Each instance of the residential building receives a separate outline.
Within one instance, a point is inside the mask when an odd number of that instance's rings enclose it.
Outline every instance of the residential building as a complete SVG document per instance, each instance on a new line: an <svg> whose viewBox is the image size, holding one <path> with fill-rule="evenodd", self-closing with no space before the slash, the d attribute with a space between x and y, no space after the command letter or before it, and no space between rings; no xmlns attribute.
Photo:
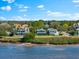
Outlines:
<svg viewBox="0 0 79 59"><path fill-rule="evenodd" d="M46 30L42 28L41 29L37 29L36 32L36 34L40 35L44 35L47 34Z"/></svg>
<svg viewBox="0 0 79 59"><path fill-rule="evenodd" d="M24 35L25 33L29 33L29 31L30 33L29 28L27 24L20 25L22 24L14 24L14 29L13 29L16 35Z"/></svg>
<svg viewBox="0 0 79 59"><path fill-rule="evenodd" d="M70 34L63 31L58 33L61 35L64 36L72 36Z"/></svg>
<svg viewBox="0 0 79 59"><path fill-rule="evenodd" d="M59 31L58 33L57 29L52 28L48 28L48 30L47 30L49 35L59 35Z"/></svg>
<svg viewBox="0 0 79 59"><path fill-rule="evenodd" d="M73 25L74 28L77 33L74 34L78 36L79 36L79 23L77 23Z"/></svg>

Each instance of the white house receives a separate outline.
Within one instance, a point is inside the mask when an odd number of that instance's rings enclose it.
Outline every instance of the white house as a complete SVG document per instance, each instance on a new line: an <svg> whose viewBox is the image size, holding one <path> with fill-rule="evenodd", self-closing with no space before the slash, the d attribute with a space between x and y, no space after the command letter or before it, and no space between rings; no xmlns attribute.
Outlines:
<svg viewBox="0 0 79 59"><path fill-rule="evenodd" d="M41 29L37 29L36 32L36 34L40 35L44 35L47 34L46 30L42 28Z"/></svg>
<svg viewBox="0 0 79 59"><path fill-rule="evenodd" d="M47 30L49 35L59 35L59 31L58 33L57 29L52 28L48 28L48 30Z"/></svg>
<svg viewBox="0 0 79 59"><path fill-rule="evenodd" d="M29 31L30 33L29 28L27 24L22 25L20 24L15 24L14 27L13 31L14 30L17 36L18 35L24 35L25 33L29 33Z"/></svg>
<svg viewBox="0 0 79 59"><path fill-rule="evenodd" d="M79 36L79 23L74 24L73 26L76 32L77 30L77 33L75 35Z"/></svg>
<svg viewBox="0 0 79 59"><path fill-rule="evenodd" d="M70 34L66 32L62 31L63 32L58 32L63 36L70 36Z"/></svg>

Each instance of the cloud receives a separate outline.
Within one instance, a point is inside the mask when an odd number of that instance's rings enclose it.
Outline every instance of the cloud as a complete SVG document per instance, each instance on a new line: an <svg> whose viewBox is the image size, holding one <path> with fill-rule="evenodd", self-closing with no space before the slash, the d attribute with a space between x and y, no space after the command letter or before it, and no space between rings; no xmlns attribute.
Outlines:
<svg viewBox="0 0 79 59"><path fill-rule="evenodd" d="M79 0L74 0L71 2L78 3L79 3Z"/></svg>
<svg viewBox="0 0 79 59"><path fill-rule="evenodd" d="M79 0L73 0L71 1L76 4L74 5L77 7L79 7Z"/></svg>
<svg viewBox="0 0 79 59"><path fill-rule="evenodd" d="M74 7L79 7L79 3L74 5L76 6Z"/></svg>
<svg viewBox="0 0 79 59"><path fill-rule="evenodd" d="M8 18L6 17L0 16L0 21L28 21L31 20L25 17L19 16L13 16Z"/></svg>
<svg viewBox="0 0 79 59"><path fill-rule="evenodd" d="M23 4L15 4L15 5L19 10L21 12L26 12L29 7Z"/></svg>
<svg viewBox="0 0 79 59"><path fill-rule="evenodd" d="M25 17L20 16L16 16L14 17L13 17L10 19L9 20L21 21L28 21L30 20Z"/></svg>
<svg viewBox="0 0 79 59"><path fill-rule="evenodd" d="M47 11L47 15L49 16L58 17L67 16L71 16L71 14L64 13L60 12L57 12Z"/></svg>
<svg viewBox="0 0 79 59"><path fill-rule="evenodd" d="M24 14L23 16L26 17L28 15Z"/></svg>
<svg viewBox="0 0 79 59"><path fill-rule="evenodd" d="M9 3L11 3L15 2L15 0L2 0Z"/></svg>
<svg viewBox="0 0 79 59"><path fill-rule="evenodd" d="M23 4L15 4L15 6L16 6L21 9L21 8L28 9L29 7Z"/></svg>
<svg viewBox="0 0 79 59"><path fill-rule="evenodd" d="M44 9L44 5L38 5L37 8L42 9Z"/></svg>
<svg viewBox="0 0 79 59"><path fill-rule="evenodd" d="M6 20L6 18L2 16L0 16L0 20Z"/></svg>
<svg viewBox="0 0 79 59"><path fill-rule="evenodd" d="M51 17L51 18L55 19L59 20L57 19L64 20L79 20L79 13L69 13L57 12L47 11L47 17Z"/></svg>
<svg viewBox="0 0 79 59"><path fill-rule="evenodd" d="M75 20L79 20L79 13L75 13L71 15L73 16L70 17L70 19Z"/></svg>
<svg viewBox="0 0 79 59"><path fill-rule="evenodd" d="M28 10L26 9L21 9L18 11L22 12L26 12Z"/></svg>
<svg viewBox="0 0 79 59"><path fill-rule="evenodd" d="M1 10L5 10L8 11L12 10L12 7L10 6L5 6L1 7Z"/></svg>
<svg viewBox="0 0 79 59"><path fill-rule="evenodd" d="M26 7L26 9L30 7L26 6L24 6L25 9Z"/></svg>

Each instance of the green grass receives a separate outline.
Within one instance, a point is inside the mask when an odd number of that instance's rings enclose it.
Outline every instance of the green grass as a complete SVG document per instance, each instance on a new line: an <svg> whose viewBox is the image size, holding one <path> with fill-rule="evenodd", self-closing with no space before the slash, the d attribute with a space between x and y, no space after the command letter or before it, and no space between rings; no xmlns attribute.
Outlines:
<svg viewBox="0 0 79 59"><path fill-rule="evenodd" d="M49 35L51 36L46 35L42 36L43 35L39 36L35 36L35 40L34 38L31 42L30 40L31 43L42 44L48 44L46 43L52 44L59 45L62 44L60 45L65 44L79 44L79 37L77 36L53 36ZM0 40L0 41L5 42L19 42L21 40L19 39L23 37L21 36L11 36L13 37L7 36L3 36Z"/></svg>
<svg viewBox="0 0 79 59"><path fill-rule="evenodd" d="M2 36L2 38L0 38L0 41L3 42L15 42L13 43L18 42L21 40L19 39L23 37L21 36L11 36L13 37L7 36Z"/></svg>
<svg viewBox="0 0 79 59"><path fill-rule="evenodd" d="M51 38L55 37L59 37L61 36L57 36L47 35L36 35L35 38Z"/></svg>
<svg viewBox="0 0 79 59"><path fill-rule="evenodd" d="M41 44L48 44L46 43L53 44L57 45L62 44L60 45L65 44L78 44L79 42L79 37L77 36L37 36L37 38L31 42Z"/></svg>

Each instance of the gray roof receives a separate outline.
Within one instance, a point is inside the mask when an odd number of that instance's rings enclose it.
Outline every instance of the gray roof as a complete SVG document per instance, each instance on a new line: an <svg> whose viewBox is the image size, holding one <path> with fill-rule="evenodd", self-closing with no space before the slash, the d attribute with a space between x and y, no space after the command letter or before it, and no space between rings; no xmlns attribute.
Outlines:
<svg viewBox="0 0 79 59"><path fill-rule="evenodd" d="M35 31L47 31L45 29L41 28L42 29L38 29Z"/></svg>
<svg viewBox="0 0 79 59"><path fill-rule="evenodd" d="M51 28L49 28L48 31L57 31L57 29Z"/></svg>

